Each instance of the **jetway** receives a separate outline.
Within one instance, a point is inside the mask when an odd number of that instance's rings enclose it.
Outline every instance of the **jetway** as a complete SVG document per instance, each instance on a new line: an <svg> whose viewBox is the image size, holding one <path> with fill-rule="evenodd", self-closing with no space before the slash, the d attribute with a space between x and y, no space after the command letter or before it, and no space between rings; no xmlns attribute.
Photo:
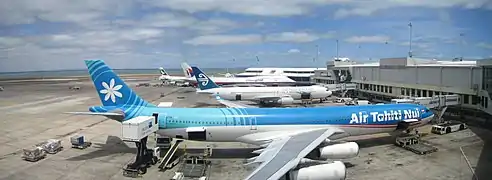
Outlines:
<svg viewBox="0 0 492 180"><path fill-rule="evenodd" d="M338 91L355 90L357 88L357 84L353 83L342 83L338 84L323 84L321 85L327 88L331 91Z"/></svg>
<svg viewBox="0 0 492 180"><path fill-rule="evenodd" d="M423 105L429 108L434 109L439 112L440 112L439 115L436 120L439 124L442 120L442 117L447 109L448 106L453 106L460 105L460 96L458 95L436 95L438 96L428 97L408 97L401 99L392 99L391 102L392 104L407 103L411 103Z"/></svg>
<svg viewBox="0 0 492 180"><path fill-rule="evenodd" d="M423 105L425 106L433 109L438 108L443 108L447 106L451 106L458 105L460 104L460 100L459 95L437 95L439 96L427 97L411 97L400 99L392 99L391 102L392 104L405 103L413 103Z"/></svg>

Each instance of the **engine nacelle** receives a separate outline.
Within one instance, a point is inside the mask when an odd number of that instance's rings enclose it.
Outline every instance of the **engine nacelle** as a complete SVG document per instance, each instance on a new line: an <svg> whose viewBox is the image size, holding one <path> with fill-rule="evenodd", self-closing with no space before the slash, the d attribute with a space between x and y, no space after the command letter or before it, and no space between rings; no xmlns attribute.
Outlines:
<svg viewBox="0 0 492 180"><path fill-rule="evenodd" d="M329 159L343 159L355 157L358 155L359 151L359 147L357 143L353 142L348 142L344 143L341 143L329 145L319 148L319 158L324 160Z"/></svg>
<svg viewBox="0 0 492 180"><path fill-rule="evenodd" d="M344 180L346 177L346 168L342 161L334 161L333 163L316 165L303 168L289 172L286 176L290 176L288 178L292 180Z"/></svg>
<svg viewBox="0 0 492 180"><path fill-rule="evenodd" d="M277 102L279 104L285 105L289 104L293 104L294 100L292 97L284 97L280 98Z"/></svg>

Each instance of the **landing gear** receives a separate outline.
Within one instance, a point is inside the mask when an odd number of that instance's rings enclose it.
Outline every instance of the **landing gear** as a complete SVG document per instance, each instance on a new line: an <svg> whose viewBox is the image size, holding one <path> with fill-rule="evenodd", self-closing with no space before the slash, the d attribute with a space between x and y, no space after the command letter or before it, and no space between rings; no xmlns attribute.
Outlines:
<svg viewBox="0 0 492 180"><path fill-rule="evenodd" d="M138 141L140 142L135 142L137 149L137 153L136 157L135 162L128 164L124 169L123 175L127 177L132 177L134 178L147 172L147 168L151 166L151 165L155 165L158 161L158 158L154 156L154 151L150 149L151 150L147 149L147 142L148 136Z"/></svg>

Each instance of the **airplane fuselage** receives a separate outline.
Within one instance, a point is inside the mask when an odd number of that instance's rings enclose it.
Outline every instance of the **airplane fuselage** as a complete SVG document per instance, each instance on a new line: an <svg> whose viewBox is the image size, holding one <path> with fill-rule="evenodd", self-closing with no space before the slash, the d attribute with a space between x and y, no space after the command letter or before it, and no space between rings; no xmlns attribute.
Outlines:
<svg viewBox="0 0 492 180"><path fill-rule="evenodd" d="M270 84L293 84L297 83L293 80L287 77L279 76L271 76L267 77L258 76L254 77L211 77L211 78L215 83L219 85L240 84L249 84L253 83ZM193 84L194 86L197 83L195 77L175 76L165 75L161 75L160 80L165 80L183 82L189 82Z"/></svg>
<svg viewBox="0 0 492 180"><path fill-rule="evenodd" d="M258 97L291 97L295 100L302 99L302 93L309 93L310 97L309 98L315 99L326 98L333 93L326 88L321 86L303 86L299 87L238 87L216 88L210 89L197 91L198 93L207 94L218 94L222 98L228 100L257 100Z"/></svg>
<svg viewBox="0 0 492 180"><path fill-rule="evenodd" d="M238 141L256 144L263 138L270 138L276 135L285 135L285 133L296 133L311 129L332 127L341 129L346 133L339 136L342 137L379 133L392 132L396 130L398 124L404 120L413 119L418 119L419 121L411 124L412 127L425 124L433 118L433 113L427 108L423 106L414 104L390 104L388 105L348 106L336 107L294 108L149 108L151 107L134 108L125 113L127 117L138 116L150 116L155 113L159 113L159 134L166 136L199 141L232 142Z"/></svg>

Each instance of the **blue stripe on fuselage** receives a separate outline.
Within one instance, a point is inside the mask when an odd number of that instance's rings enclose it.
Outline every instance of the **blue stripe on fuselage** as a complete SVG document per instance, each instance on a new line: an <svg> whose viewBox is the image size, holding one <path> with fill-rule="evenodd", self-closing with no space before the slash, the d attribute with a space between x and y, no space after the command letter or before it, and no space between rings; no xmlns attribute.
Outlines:
<svg viewBox="0 0 492 180"><path fill-rule="evenodd" d="M424 106L413 104L390 104L388 105L348 106L332 107L296 108L245 108L241 109L219 108L161 108L141 107L144 109L139 113L134 116L150 116L156 112L162 113L159 119L161 128L181 128L192 127L215 126L248 126L255 121L257 126L268 125L321 125L325 124L338 125L393 125L404 119L410 119L425 118L432 115L432 111L424 111L428 109ZM400 111L403 117L396 120L384 116L385 110L387 114L391 111ZM409 110L420 111L417 117L405 117L404 110ZM353 114L359 116L361 112L366 113L367 117L365 120L354 121ZM374 119L375 115L370 112L376 112L380 114L380 121ZM250 120L255 118L257 121Z"/></svg>

